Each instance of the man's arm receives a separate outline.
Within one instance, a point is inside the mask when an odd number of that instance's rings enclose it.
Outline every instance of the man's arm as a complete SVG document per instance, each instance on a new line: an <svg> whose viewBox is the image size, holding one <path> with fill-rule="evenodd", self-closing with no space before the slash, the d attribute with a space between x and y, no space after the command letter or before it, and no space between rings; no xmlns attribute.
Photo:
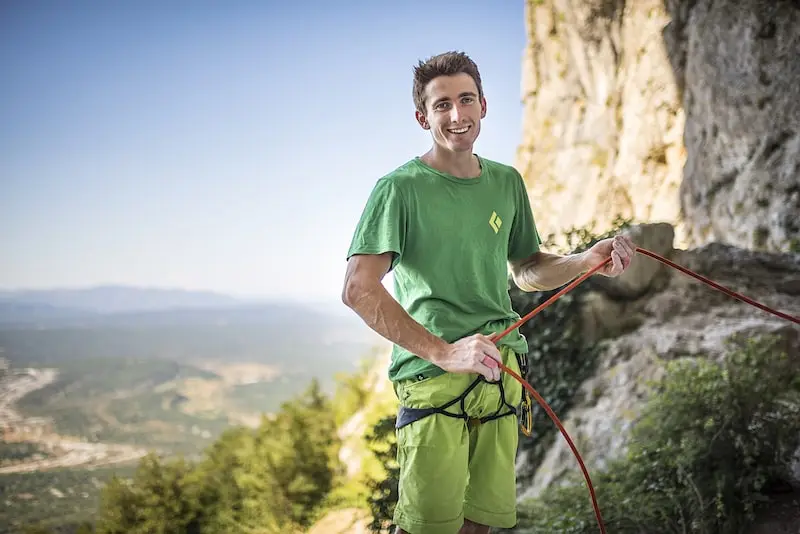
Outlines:
<svg viewBox="0 0 800 534"><path fill-rule="evenodd" d="M383 286L382 279L388 272L392 259L392 252L378 255L353 255L348 262L342 297L343 302L363 319L367 325L388 340L429 361L440 360L448 345L445 341L430 332L408 314Z"/></svg>
<svg viewBox="0 0 800 534"><path fill-rule="evenodd" d="M512 275L515 284L523 291L544 291L557 288L569 282L590 268L587 264L587 258L585 253L571 254L566 256L539 251L522 260L510 262Z"/></svg>
<svg viewBox="0 0 800 534"><path fill-rule="evenodd" d="M388 340L447 371L480 373L489 381L499 380L499 369L490 358L502 361L499 351L494 343L486 336L477 334L457 341L451 344L433 334L411 317L383 286L382 280L391 265L392 253L354 255L349 259L342 294L342 302L356 312L369 327Z"/></svg>
<svg viewBox="0 0 800 534"><path fill-rule="evenodd" d="M605 261L610 257L612 261L597 272L608 277L615 277L621 274L629 265L635 253L636 246L630 238L624 235L617 236L600 241L584 252L564 256L556 254L539 251L522 260L510 262L513 280L522 291L543 291L557 288L569 282L578 276Z"/></svg>

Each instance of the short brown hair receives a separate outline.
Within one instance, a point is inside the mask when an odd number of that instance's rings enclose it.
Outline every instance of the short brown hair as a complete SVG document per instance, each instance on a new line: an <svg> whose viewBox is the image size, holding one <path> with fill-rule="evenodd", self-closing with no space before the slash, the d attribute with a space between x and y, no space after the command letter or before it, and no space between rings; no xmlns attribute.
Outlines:
<svg viewBox="0 0 800 534"><path fill-rule="evenodd" d="M413 98L416 109L421 112L425 113L425 89L430 82L437 77L464 73L470 75L477 86L479 98L484 98L479 70L475 62L463 52L451 51L436 55L418 63L414 68Z"/></svg>

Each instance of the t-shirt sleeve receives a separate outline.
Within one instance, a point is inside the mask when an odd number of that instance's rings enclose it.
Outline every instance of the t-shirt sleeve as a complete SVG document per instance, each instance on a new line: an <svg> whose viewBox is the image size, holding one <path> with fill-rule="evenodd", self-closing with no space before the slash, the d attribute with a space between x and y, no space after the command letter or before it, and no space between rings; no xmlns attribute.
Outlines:
<svg viewBox="0 0 800 534"><path fill-rule="evenodd" d="M370 195L355 229L347 255L347 259L356 254L381 254L387 252L393 252L391 268L395 267L402 257L405 242L407 217L406 208L401 193L392 181L386 179L382 179L377 182Z"/></svg>
<svg viewBox="0 0 800 534"><path fill-rule="evenodd" d="M510 234L508 259L512 261L524 259L540 250L541 240L531 208L529 197L520 174L515 170L515 179L514 188L516 212Z"/></svg>

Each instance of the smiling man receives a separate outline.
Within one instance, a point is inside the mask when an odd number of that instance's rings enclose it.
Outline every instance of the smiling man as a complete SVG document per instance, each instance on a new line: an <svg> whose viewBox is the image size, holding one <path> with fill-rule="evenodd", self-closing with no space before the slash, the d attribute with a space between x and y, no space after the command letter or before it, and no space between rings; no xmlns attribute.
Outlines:
<svg viewBox="0 0 800 534"><path fill-rule="evenodd" d="M417 123L432 136L432 148L377 180L358 223L349 250L342 300L374 330L394 344L388 374L401 405L397 418L399 497L394 518L398 533L421 534L489 533L491 527L510 528L516 524L516 490L515 459L518 441L518 417L524 389L509 374L501 377L496 360L518 372L525 369L528 343L518 330L506 335L497 347L490 336L506 329L521 317L512 308L507 285L509 270L516 285L527 292L557 288L610 257L612 261L598 274L616 277L629 266L635 245L624 235L604 240L583 253L564 256L539 250L541 242L523 180L514 168L482 157L472 152L487 110L479 69L465 53L448 52L419 63L414 70L413 93ZM396 301L381 284L384 276L393 269Z"/></svg>

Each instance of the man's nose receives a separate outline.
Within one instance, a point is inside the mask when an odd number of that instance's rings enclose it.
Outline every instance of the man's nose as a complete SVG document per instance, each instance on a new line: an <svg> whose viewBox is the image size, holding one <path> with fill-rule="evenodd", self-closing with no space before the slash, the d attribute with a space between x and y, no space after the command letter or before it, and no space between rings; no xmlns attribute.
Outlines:
<svg viewBox="0 0 800 534"><path fill-rule="evenodd" d="M461 112L459 107L457 106L453 106L450 113L452 123L458 123L460 118Z"/></svg>

